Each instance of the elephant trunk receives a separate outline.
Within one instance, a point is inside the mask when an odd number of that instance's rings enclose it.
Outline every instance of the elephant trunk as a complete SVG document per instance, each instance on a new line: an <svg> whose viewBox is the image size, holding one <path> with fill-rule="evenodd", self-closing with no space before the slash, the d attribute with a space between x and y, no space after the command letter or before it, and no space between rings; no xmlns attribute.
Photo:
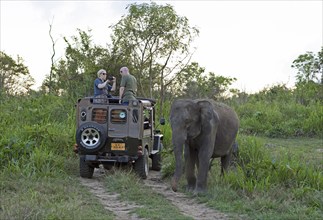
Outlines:
<svg viewBox="0 0 323 220"><path fill-rule="evenodd" d="M182 166L182 164L183 146L185 142L185 138L184 137L180 138L178 137L178 133L174 132L172 137L174 149L175 159L175 170L174 177L173 175L171 186L172 184L172 189L175 193L177 190L177 184L181 177L183 171ZM174 137L174 134L177 134L176 137Z"/></svg>

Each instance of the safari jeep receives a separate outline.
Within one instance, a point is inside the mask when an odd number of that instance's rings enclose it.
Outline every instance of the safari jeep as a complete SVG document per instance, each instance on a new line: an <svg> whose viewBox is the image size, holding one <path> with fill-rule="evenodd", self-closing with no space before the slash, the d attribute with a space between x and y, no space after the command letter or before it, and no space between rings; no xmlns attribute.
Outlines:
<svg viewBox="0 0 323 220"><path fill-rule="evenodd" d="M92 178L94 170L101 164L107 169L115 165L129 164L133 166L135 172L143 179L147 178L149 167L149 156L152 160L152 170L161 170L161 154L163 135L155 127L155 100L139 98L129 102L129 105L125 105L119 104L119 99L110 98L112 99L104 98L100 100L88 97L78 100L76 118L77 123L76 138L76 151L79 155L80 177ZM160 124L164 124L164 119L161 119Z"/></svg>

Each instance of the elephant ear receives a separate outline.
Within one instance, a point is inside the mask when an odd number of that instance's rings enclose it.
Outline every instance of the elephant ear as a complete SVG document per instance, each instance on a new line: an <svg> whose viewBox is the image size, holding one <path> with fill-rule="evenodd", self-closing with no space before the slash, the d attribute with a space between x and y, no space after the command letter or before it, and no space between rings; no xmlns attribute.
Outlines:
<svg viewBox="0 0 323 220"><path fill-rule="evenodd" d="M207 100L201 100L197 102L197 103L200 108L200 112L202 119L203 121L203 119L207 120L211 120L213 116L213 105Z"/></svg>
<svg viewBox="0 0 323 220"><path fill-rule="evenodd" d="M202 129L205 130L209 130L211 127L212 120L214 123L215 115L213 114L215 114L213 106L211 102L207 100L201 100L197 102L197 103L200 108L200 113L202 125Z"/></svg>

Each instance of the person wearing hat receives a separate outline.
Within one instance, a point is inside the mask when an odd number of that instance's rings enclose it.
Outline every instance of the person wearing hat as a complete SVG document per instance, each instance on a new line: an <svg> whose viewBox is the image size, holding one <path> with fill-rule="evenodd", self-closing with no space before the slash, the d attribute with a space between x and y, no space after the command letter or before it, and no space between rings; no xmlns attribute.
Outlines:
<svg viewBox="0 0 323 220"><path fill-rule="evenodd" d="M114 77L112 77L112 79L105 80L107 79L107 74L106 70L102 69L100 69L97 73L98 79L97 77L94 81L94 97L101 97L103 98L110 97L112 96L108 93L111 91L115 91L116 89L116 78ZM113 82L112 87L109 83Z"/></svg>
<svg viewBox="0 0 323 220"><path fill-rule="evenodd" d="M129 69L126 67L122 67L120 70L120 72L121 76L122 76L120 85L119 94L120 102L124 104L128 104L130 100L136 100L137 85L137 81L135 77L129 73Z"/></svg>

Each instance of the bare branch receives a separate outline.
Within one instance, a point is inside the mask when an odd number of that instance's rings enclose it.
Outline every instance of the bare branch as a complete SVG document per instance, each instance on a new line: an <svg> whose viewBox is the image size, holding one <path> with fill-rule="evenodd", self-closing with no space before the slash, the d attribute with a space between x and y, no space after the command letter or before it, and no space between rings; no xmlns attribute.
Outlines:
<svg viewBox="0 0 323 220"><path fill-rule="evenodd" d="M54 62L55 64L54 59L56 53L55 48L55 46L56 42L54 40L52 36L52 26L54 18L53 16L53 19L51 23L49 25L49 35L51 39L52 43L53 55L52 53L51 60L51 66L49 78L49 92L51 92L52 88L52 78L54 70L55 66L54 68Z"/></svg>

